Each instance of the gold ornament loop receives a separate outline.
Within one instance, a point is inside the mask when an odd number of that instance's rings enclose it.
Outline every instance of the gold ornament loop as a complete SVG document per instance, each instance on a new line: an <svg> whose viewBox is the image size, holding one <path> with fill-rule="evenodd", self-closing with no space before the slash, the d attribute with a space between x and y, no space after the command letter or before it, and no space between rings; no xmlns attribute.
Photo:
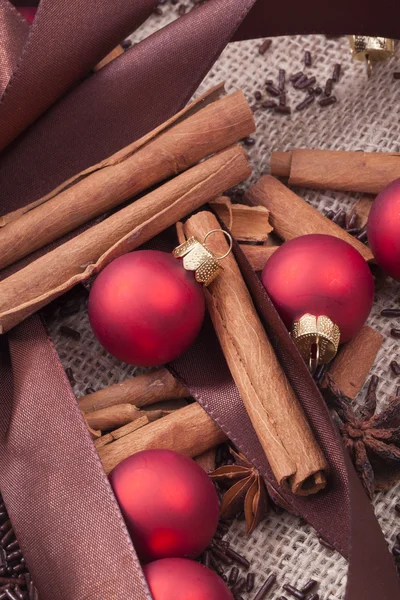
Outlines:
<svg viewBox="0 0 400 600"><path fill-rule="evenodd" d="M315 343L316 349L316 354L315 359L312 355L310 351L309 362L309 369L312 374L314 374L316 370L320 363L320 345L318 335Z"/></svg>
<svg viewBox="0 0 400 600"><path fill-rule="evenodd" d="M223 233L228 240L229 242L229 247L227 252L219 257L214 255L214 259L217 261L220 261L227 257L231 252L233 247L233 240L231 234L226 231L222 229L213 229L208 232L205 236L202 243L207 247L206 245L206 241L211 234L216 233Z"/></svg>

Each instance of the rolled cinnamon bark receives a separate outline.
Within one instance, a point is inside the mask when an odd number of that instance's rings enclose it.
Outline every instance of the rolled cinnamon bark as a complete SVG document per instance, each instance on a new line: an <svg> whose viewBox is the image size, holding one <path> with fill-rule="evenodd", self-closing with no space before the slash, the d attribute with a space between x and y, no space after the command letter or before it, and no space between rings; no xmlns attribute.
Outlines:
<svg viewBox="0 0 400 600"><path fill-rule="evenodd" d="M264 267L267 261L278 248L279 246L250 245L249 245L245 244L239 245L246 256L252 267L256 271L261 271Z"/></svg>
<svg viewBox="0 0 400 600"><path fill-rule="evenodd" d="M101 431L118 428L140 417L142 412L131 404L120 404L115 406L102 409L85 415L86 421L89 427Z"/></svg>
<svg viewBox="0 0 400 600"><path fill-rule="evenodd" d="M213 448L209 450L194 458L196 462L206 473L208 473L216 469L215 468L216 449Z"/></svg>
<svg viewBox="0 0 400 600"><path fill-rule="evenodd" d="M145 414L151 422L152 421L167 415L170 411L158 410L152 410L145 413L134 406L130 404L121 404L101 409L100 410L85 414L86 421L89 427L102 431L114 429L120 427L140 418Z"/></svg>
<svg viewBox="0 0 400 600"><path fill-rule="evenodd" d="M240 204L232 204L228 197L221 197L210 203L211 207L217 214L229 229L237 241L254 242L266 242L269 234L273 229L269 222L269 212L264 206L251 206Z"/></svg>
<svg viewBox="0 0 400 600"><path fill-rule="evenodd" d="M179 398L186 398L190 397L190 392L164 368L160 368L113 385L88 395L84 396L78 400L80 409L85 413L89 413L117 405L129 403L138 408L153 404L161 401Z"/></svg>
<svg viewBox="0 0 400 600"><path fill-rule="evenodd" d="M124 48L120 45L118 45L110 52L98 63L97 63L93 69L93 71L97 71L101 69L124 53Z"/></svg>
<svg viewBox="0 0 400 600"><path fill-rule="evenodd" d="M214 98L215 88L140 140L130 145L104 161L75 176L45 197L18 211L2 218L3 226L0 230L0 269L55 240L96 216L100 215L155 184L187 169L206 157L230 146L255 129L253 114L242 92L236 92L204 107L204 103Z"/></svg>
<svg viewBox="0 0 400 600"><path fill-rule="evenodd" d="M234 257L231 253L223 262L224 272L205 289L207 306L228 365L275 476L279 484L288 484L294 493L304 495L312 494L325 487L328 466L324 456L315 439L302 409L278 361L259 318ZM193 235L202 238L207 231L220 228L213 213L199 212L185 223L185 233L188 238ZM218 256L229 250L225 237L214 235L210 240L209 246Z"/></svg>
<svg viewBox="0 0 400 600"><path fill-rule="evenodd" d="M240 146L234 146L193 167L135 202L36 260L0 283L0 333L3 333L78 283L87 279L119 256L138 247L183 217L232 186L247 178L251 170L245 151Z"/></svg>
<svg viewBox="0 0 400 600"><path fill-rule="evenodd" d="M370 213L375 196L367 194L364 194L361 198L354 203L348 216L349 220L354 213L357 217L357 221L356 226L361 228L365 227L368 221L369 211Z"/></svg>
<svg viewBox="0 0 400 600"><path fill-rule="evenodd" d="M374 260L371 250L336 224L327 218L274 177L266 175L250 188L245 197L251 202L265 206L270 212L270 221L276 234L286 241L304 235L317 233L330 235L341 239L353 246L367 261Z"/></svg>
<svg viewBox="0 0 400 600"><path fill-rule="evenodd" d="M129 456L143 450L150 449L170 449L191 457L195 457L225 441L227 437L217 425L197 403L193 403L135 431L98 449L99 456L107 474L120 462Z"/></svg>
<svg viewBox="0 0 400 600"><path fill-rule="evenodd" d="M118 439L136 431L141 428L150 423L149 419L145 414L139 418L117 429L102 436L94 441L94 444L97 450L98 449Z"/></svg>
<svg viewBox="0 0 400 600"><path fill-rule="evenodd" d="M329 369L329 373L338 388L349 398L354 399L363 386L379 351L383 342L383 336L377 331L368 326L364 326L358 334L350 341L342 346ZM321 387L327 387L324 382Z"/></svg>
<svg viewBox="0 0 400 600"><path fill-rule="evenodd" d="M310 188L365 192L373 194L378 193L394 180L400 177L400 153L375 153L340 151L296 149L290 152L273 152L271 156L271 171L273 175L289 177L289 184L302 186Z"/></svg>

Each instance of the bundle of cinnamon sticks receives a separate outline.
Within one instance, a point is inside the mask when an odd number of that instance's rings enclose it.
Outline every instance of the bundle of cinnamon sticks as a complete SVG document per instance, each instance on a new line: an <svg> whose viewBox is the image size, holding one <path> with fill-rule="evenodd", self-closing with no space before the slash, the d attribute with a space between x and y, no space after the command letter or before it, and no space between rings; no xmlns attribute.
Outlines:
<svg viewBox="0 0 400 600"><path fill-rule="evenodd" d="M215 423L197 403L189 404L185 401L190 395L189 391L166 370L161 368L85 396L78 401L89 428L94 432L94 443L107 474L125 458L141 450L161 448L168 448L195 458L210 471L213 467L212 456L216 446L226 440L226 436Z"/></svg>
<svg viewBox="0 0 400 600"><path fill-rule="evenodd" d="M77 175L46 196L23 208L2 218L0 232L0 268L4 268L95 217L115 207L161 181L168 179L164 184L9 276L0 283L0 333L6 331L78 283L88 278L118 256L139 246L199 207L248 177L251 171L245 151L234 144L255 130L252 111L241 91L221 98L222 86L217 86L208 92L154 131L102 162Z"/></svg>

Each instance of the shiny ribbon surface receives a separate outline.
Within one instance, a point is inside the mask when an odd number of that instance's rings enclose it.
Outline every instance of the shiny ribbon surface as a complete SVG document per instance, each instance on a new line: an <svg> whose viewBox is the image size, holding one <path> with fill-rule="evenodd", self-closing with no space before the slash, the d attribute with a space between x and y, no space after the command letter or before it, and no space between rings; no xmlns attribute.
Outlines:
<svg viewBox="0 0 400 600"><path fill-rule="evenodd" d="M345 0L323 5L316 1L274 3L261 0L211 0L130 49L106 67L85 79L92 67L128 34L141 24L156 4L155 0L42 0L31 28L6 0L0 0L0 208L2 214L35 200L81 170L101 160L169 118L186 103L229 40L269 35L320 32L334 34L355 33L396 37L400 20L400 5L383 0L375 13L358 0L349 5ZM41 599L143 599L150 598L138 561L117 506L59 359L37 315L21 324L0 340L0 488ZM346 600L392 600L400 596L400 590L394 565L370 504L341 445L322 398L276 312L238 246L235 254L275 350L333 470L327 490L313 497L298 498L277 487L211 328L207 323L194 347L171 366L207 411L263 473L276 492L350 560Z"/></svg>

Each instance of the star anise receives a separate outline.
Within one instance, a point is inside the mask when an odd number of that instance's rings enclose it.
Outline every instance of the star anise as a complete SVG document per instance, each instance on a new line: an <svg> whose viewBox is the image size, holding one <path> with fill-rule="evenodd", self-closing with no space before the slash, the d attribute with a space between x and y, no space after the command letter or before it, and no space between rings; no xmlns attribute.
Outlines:
<svg viewBox="0 0 400 600"><path fill-rule="evenodd" d="M400 396L393 397L386 408L376 415L376 394L378 379L375 375L371 378L364 404L357 413L351 405L351 400L337 388L334 381L330 376L326 375L327 386L325 396L329 406L333 408L339 418L339 428L345 446L349 452L357 472L370 498L372 499L374 491L387 490L400 480Z"/></svg>
<svg viewBox="0 0 400 600"><path fill-rule="evenodd" d="M244 511L248 534L252 533L261 520L264 518L268 511L269 502L267 490L263 479L258 470L241 454L229 449L235 460L235 464L227 465L220 467L211 473L210 476L214 481L224 487L228 487L227 491L223 495L220 512L222 518L232 518Z"/></svg>

